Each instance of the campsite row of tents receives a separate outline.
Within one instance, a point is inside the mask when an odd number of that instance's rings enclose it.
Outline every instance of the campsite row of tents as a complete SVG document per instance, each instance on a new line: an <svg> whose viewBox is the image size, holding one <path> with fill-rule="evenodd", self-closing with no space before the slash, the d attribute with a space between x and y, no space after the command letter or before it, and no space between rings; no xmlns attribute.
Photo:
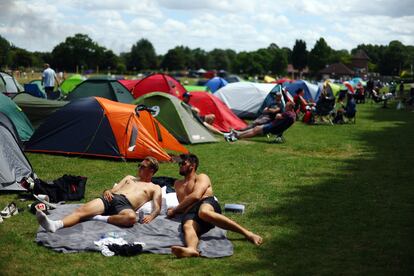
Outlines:
<svg viewBox="0 0 414 276"><path fill-rule="evenodd" d="M17 189L16 183L34 172L23 152L23 141L25 151L34 152L81 155L123 159L140 159L148 155L154 156L161 161L171 160L169 153L184 153L188 150L181 144L190 144L212 142L218 141L203 125L188 106L181 101L183 94L188 91L177 81L168 75L156 74L142 80L135 81L106 78L92 78L71 84L71 91L64 100L52 100L22 92L21 87L12 79L15 84L15 94L12 99L0 92L0 136L2 140L0 164L0 189ZM253 83L249 82L234 82L218 87L214 94L203 91L191 91L190 104L198 108L202 115L213 113L216 118L214 126L225 133L232 128L237 129L245 128L246 124L242 119L256 117L261 107L275 92L282 91L282 85ZM294 96L298 88L305 89L305 99L317 101L321 87L304 81L298 81L291 83L286 83L283 91L287 95ZM343 88L329 84L333 93ZM31 84L41 90L40 84L35 82Z"/></svg>

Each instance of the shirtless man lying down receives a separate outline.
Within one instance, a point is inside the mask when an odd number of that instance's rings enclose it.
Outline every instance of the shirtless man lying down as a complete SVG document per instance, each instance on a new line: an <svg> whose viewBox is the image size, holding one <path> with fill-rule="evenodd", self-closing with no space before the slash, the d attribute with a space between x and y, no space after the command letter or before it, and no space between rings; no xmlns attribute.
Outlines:
<svg viewBox="0 0 414 276"><path fill-rule="evenodd" d="M146 157L138 166L137 177L127 176L119 182L119 184L112 188L104 191L102 196L86 203L72 213L60 220L50 220L43 211L37 210L36 216L39 223L46 231L54 232L62 228L70 227L84 220L92 218L110 223L118 226L131 227L136 223L137 219L135 211L147 202L153 200L154 204L153 212L143 218L141 223L149 223L160 214L162 195L160 186L156 185L151 182L152 176L157 172L159 165L157 160L152 157Z"/></svg>

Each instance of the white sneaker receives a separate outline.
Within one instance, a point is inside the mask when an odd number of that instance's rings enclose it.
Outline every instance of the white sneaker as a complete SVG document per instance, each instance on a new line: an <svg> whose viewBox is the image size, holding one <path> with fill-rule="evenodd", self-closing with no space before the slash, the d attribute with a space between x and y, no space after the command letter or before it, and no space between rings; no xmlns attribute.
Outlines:
<svg viewBox="0 0 414 276"><path fill-rule="evenodd" d="M15 203L13 202L9 204L0 212L1 217L5 218L9 218L10 217L18 214L18 209Z"/></svg>

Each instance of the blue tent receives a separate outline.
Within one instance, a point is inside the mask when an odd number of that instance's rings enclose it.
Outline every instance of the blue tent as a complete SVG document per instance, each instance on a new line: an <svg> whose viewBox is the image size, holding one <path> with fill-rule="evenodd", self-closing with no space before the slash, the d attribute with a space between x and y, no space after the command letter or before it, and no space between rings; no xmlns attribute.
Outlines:
<svg viewBox="0 0 414 276"><path fill-rule="evenodd" d="M285 87L292 96L295 96L298 89L303 89L305 93L304 97L307 101L312 100L316 102L319 98L320 93L320 89L318 85L312 84L304 80L299 80L292 83L287 83Z"/></svg>
<svg viewBox="0 0 414 276"><path fill-rule="evenodd" d="M216 92L216 91L222 87L226 86L229 83L226 80L220 77L215 77L211 79L205 84L212 93Z"/></svg>

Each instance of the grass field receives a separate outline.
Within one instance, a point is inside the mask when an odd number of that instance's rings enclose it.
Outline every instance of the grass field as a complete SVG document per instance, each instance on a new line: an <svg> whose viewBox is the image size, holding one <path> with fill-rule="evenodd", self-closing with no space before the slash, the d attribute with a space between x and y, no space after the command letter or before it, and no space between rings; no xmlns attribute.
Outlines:
<svg viewBox="0 0 414 276"><path fill-rule="evenodd" d="M216 259L176 259L169 255L143 254L132 258L116 257L107 258L96 252L69 254L59 254L38 245L33 241L38 227L34 215L27 211L6 220L0 226L0 275L129 275L144 274L167 275L231 275L240 274L275 275L414 275L414 188L413 184L414 122L414 112L397 111L392 104L390 109L382 109L380 105L368 103L359 106L356 125L312 126L297 123L284 134L288 142L281 144L269 144L264 136L229 144L225 142L192 146L187 147L201 158L199 171L207 173L212 180L215 193L221 203L241 203L246 205L246 214L229 216L265 238L262 247L255 247L236 234L227 233L234 246L234 255L228 258ZM51 180L66 174L82 175L88 177L85 201L92 199L125 175L135 173L135 163L37 154L27 154L37 174L44 180ZM176 164L162 164L158 175L178 177L178 168ZM19 202L15 194L0 194L1 208L14 199L22 208L27 202Z"/></svg>

